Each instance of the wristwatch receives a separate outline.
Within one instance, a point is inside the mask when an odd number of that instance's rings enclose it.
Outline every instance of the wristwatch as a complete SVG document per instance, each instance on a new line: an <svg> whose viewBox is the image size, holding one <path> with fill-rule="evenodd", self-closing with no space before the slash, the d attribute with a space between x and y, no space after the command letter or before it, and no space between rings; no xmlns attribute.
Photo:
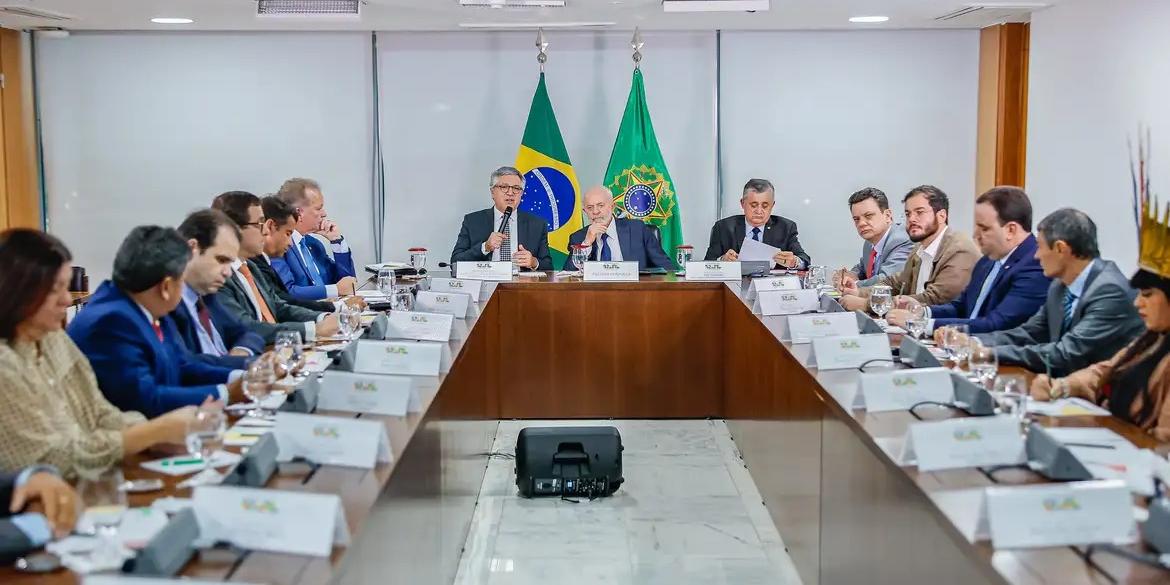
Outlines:
<svg viewBox="0 0 1170 585"><path fill-rule="evenodd" d="M1060 379L1054 379L1050 380L1049 396L1050 400L1054 400L1066 398L1069 396L1070 392L1067 381L1062 378Z"/></svg>

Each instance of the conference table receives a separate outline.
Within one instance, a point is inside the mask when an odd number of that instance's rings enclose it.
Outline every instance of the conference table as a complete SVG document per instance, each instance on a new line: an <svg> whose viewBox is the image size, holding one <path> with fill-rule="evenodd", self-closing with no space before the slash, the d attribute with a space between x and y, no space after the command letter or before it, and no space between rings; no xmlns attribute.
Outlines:
<svg viewBox="0 0 1170 585"><path fill-rule="evenodd" d="M442 376L418 380L422 411L401 418L325 411L317 414L380 420L388 430L394 460L371 469L283 465L266 486L271 489L339 494L353 538L349 547L336 547L328 559L259 552L198 552L181 574L189 578L288 585L402 583L443 585L453 581L499 419L724 418L805 585L852 583L1055 584L1168 583L1170 574L1100 552L1087 561L1083 547L999 550L971 537L983 489L993 485L1040 483L1048 480L1022 467L987 473L975 468L926 473L899 464L889 450L918 419L908 412L869 413L847 407L858 383L858 371L821 371L805 366L810 348L780 340L785 318L755 315L744 301L749 282L693 282L672 274L642 277L638 283L584 283L578 277L549 274L493 284L474 317L456 321L450 372ZM1045 425L1109 427L1141 447L1167 450L1137 428L1111 417L1040 419ZM3 568L0 583L79 583L81 577L65 572L34 576ZM162 477L167 485L162 491L130 497L132 507L165 496L189 497L191 491L176 489L177 478ZM148 454L124 463L127 478L157 476L139 467ZM927 419L964 415L952 410L918 412Z"/></svg>

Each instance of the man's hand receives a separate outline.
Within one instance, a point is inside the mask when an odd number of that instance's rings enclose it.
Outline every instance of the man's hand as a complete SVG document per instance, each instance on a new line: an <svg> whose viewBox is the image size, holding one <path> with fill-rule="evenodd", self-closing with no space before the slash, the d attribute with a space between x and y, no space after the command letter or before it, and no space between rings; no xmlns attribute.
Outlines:
<svg viewBox="0 0 1170 585"><path fill-rule="evenodd" d="M850 296L859 297L861 296L859 287L857 286L856 282L855 282L844 285L840 290L843 296Z"/></svg>
<svg viewBox="0 0 1170 585"><path fill-rule="evenodd" d="M952 342L956 345L967 345L970 341L970 337L965 334L953 333L951 327L940 327L935 330L934 336L935 341L940 347L943 346L949 335Z"/></svg>
<svg viewBox="0 0 1170 585"><path fill-rule="evenodd" d="M246 397L243 392L242 383L242 376L227 386L229 403L236 403L246 401Z"/></svg>
<svg viewBox="0 0 1170 585"><path fill-rule="evenodd" d="M894 297L893 302L895 308L900 309L908 309L919 303L917 300L910 296L904 295L899 295Z"/></svg>
<svg viewBox="0 0 1170 585"><path fill-rule="evenodd" d="M161 434L160 438L164 443L179 445L185 444L188 426L195 418L199 408L222 408L220 401L207 397L200 407L190 405L178 408L149 421L151 423L159 425ZM236 388L235 393L242 399L243 397L241 380L229 386L229 394L232 394L232 388Z"/></svg>
<svg viewBox="0 0 1170 585"><path fill-rule="evenodd" d="M489 235L487 240L485 241L484 246L488 253L490 254L501 247L505 238L504 234L499 232L494 232Z"/></svg>
<svg viewBox="0 0 1170 585"><path fill-rule="evenodd" d="M337 284L337 290L338 296L350 296L356 294L357 279L352 276L347 276L340 279Z"/></svg>
<svg viewBox="0 0 1170 585"><path fill-rule="evenodd" d="M790 269L796 268L799 261L797 257L793 252L787 251L778 251L773 257L773 261L780 266Z"/></svg>
<svg viewBox="0 0 1170 585"><path fill-rule="evenodd" d="M538 262L531 252L525 249L524 245L518 245L518 249L517 252L513 258L513 261L522 267L532 270L538 268Z"/></svg>
<svg viewBox="0 0 1170 585"><path fill-rule="evenodd" d="M739 257L737 252L733 249L729 249L718 259L721 261L732 262L737 261Z"/></svg>
<svg viewBox="0 0 1170 585"><path fill-rule="evenodd" d="M234 347L229 351L229 355L239 357L249 357L253 354L249 350L241 347Z"/></svg>
<svg viewBox="0 0 1170 585"><path fill-rule="evenodd" d="M315 328L316 338L331 337L337 335L340 330L338 315L334 313L328 315L320 321L316 323Z"/></svg>
<svg viewBox="0 0 1170 585"><path fill-rule="evenodd" d="M854 287L858 281L858 277L849 270L845 268L841 268L833 274L833 284L834 288L841 290L848 287Z"/></svg>
<svg viewBox="0 0 1170 585"><path fill-rule="evenodd" d="M350 307L362 310L366 309L368 307L368 303L361 296L353 295L355 296L350 296L344 299L343 302Z"/></svg>
<svg viewBox="0 0 1170 585"><path fill-rule="evenodd" d="M323 220L319 229L316 233L320 234L326 237L331 243L341 239L343 236L337 223L330 220Z"/></svg>
<svg viewBox="0 0 1170 585"><path fill-rule="evenodd" d="M905 327L911 312L904 309L893 309L888 312L885 318L888 324L893 325L891 326Z"/></svg>
<svg viewBox="0 0 1170 585"><path fill-rule="evenodd" d="M840 303L847 311L866 311L868 308L868 302L866 298L851 294L841 296Z"/></svg>
<svg viewBox="0 0 1170 585"><path fill-rule="evenodd" d="M1053 381L1048 375L1040 374L1033 379L1030 389L1030 394L1033 399L1043 401L1049 401L1051 398L1051 392Z"/></svg>
<svg viewBox="0 0 1170 585"><path fill-rule="evenodd" d="M71 486L55 474L47 472L38 472L30 475L25 483L14 490L9 510L13 513L19 512L29 503L38 502L56 537L60 538L69 534L76 524L79 505L77 495Z"/></svg>
<svg viewBox="0 0 1170 585"><path fill-rule="evenodd" d="M592 246L595 241L603 234L607 231L608 227L606 224L597 223L593 223L588 226L582 245Z"/></svg>

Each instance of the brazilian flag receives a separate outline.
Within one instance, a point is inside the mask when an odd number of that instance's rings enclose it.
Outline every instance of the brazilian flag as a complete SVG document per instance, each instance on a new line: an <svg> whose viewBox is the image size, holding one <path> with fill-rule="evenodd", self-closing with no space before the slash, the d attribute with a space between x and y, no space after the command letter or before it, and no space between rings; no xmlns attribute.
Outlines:
<svg viewBox="0 0 1170 585"><path fill-rule="evenodd" d="M522 141L516 159L515 167L525 176L525 191L519 205L520 210L542 217L548 224L548 241L554 267L559 268L568 256L568 239L571 234L582 227L580 189L555 117L545 84L545 77L542 71L532 102Z"/></svg>
<svg viewBox="0 0 1170 585"><path fill-rule="evenodd" d="M642 72L636 68L633 73L632 86L604 179L614 198L615 211L619 216L640 219L659 228L662 246L668 257L674 258L676 247L683 244L681 221L674 185L667 169L654 132L646 99Z"/></svg>

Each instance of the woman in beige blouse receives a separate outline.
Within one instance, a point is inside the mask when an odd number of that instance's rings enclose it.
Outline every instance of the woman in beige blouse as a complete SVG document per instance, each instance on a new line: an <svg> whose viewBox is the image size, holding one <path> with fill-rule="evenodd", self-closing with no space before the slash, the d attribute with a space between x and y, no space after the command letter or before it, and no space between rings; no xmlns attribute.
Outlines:
<svg viewBox="0 0 1170 585"><path fill-rule="evenodd" d="M1135 305L1148 331L1110 359L1075 372L1066 377L1053 380L1044 375L1036 376L1031 387L1031 397L1040 400L1049 400L1075 395L1090 400L1107 408L1116 416L1135 424L1160 441L1170 441L1170 374L1167 370L1170 365L1170 344L1167 340L1167 334L1170 330L1170 280L1140 268L1130 281L1131 286L1139 291Z"/></svg>
<svg viewBox="0 0 1170 585"><path fill-rule="evenodd" d="M99 390L90 363L61 328L72 299L68 287L72 271L70 252L57 238L37 230L15 229L0 233L0 344L0 396L5 404L0 410L0 469L13 471L35 464L54 464L66 477L89 475L117 464L125 457L164 443L182 444L195 407L180 408L148 422L137 412L122 412L108 402Z"/></svg>

